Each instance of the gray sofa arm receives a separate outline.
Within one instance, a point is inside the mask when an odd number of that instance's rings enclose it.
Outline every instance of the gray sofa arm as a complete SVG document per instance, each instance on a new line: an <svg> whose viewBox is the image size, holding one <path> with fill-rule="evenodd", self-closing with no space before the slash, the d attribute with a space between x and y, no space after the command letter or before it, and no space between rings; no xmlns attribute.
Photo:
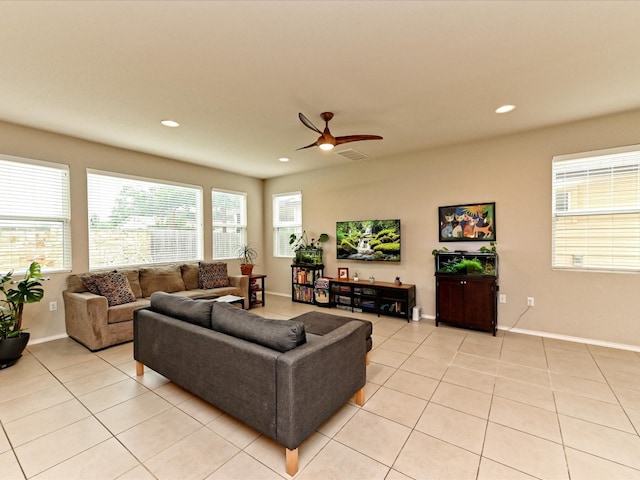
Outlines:
<svg viewBox="0 0 640 480"><path fill-rule="evenodd" d="M67 334L92 350L96 350L104 347L102 340L107 338L108 316L108 303L106 297L93 294L89 292L71 292L66 289L63 293L63 298L65 310L65 321Z"/></svg>
<svg viewBox="0 0 640 480"><path fill-rule="evenodd" d="M244 309L249 309L250 305L249 281L249 277L245 275L230 275L229 278L230 286L236 287L240 288L241 292L241 296L244 297Z"/></svg>
<svg viewBox="0 0 640 480"><path fill-rule="evenodd" d="M349 400L356 392L364 387L366 382L366 367L365 363L366 345L365 331L357 321L351 321L321 337L313 337L305 344L279 356L277 362L277 376L278 380L277 395L278 402L277 415L277 442L291 450L295 449Z"/></svg>

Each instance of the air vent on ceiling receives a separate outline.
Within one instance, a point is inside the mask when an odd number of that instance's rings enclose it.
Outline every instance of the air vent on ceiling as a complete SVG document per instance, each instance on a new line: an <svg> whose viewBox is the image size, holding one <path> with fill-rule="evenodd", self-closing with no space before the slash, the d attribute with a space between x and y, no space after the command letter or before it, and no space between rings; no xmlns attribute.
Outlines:
<svg viewBox="0 0 640 480"><path fill-rule="evenodd" d="M338 155L342 156L350 160L354 161L366 159L370 158L370 157L354 149L344 149L346 150L339 151L335 151L335 154Z"/></svg>

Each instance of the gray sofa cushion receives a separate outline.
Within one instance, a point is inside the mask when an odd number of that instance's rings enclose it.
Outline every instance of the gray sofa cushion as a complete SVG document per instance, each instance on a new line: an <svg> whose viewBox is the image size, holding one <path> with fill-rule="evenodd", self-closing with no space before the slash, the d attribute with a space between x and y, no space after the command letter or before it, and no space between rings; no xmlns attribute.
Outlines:
<svg viewBox="0 0 640 480"><path fill-rule="evenodd" d="M162 292L156 292L151 295L150 302L150 306L153 311L204 327L211 328L211 316L212 304L211 300L195 300L177 295L173 295Z"/></svg>
<svg viewBox="0 0 640 480"><path fill-rule="evenodd" d="M373 324L367 320L352 318L323 312L313 311L298 316L293 319L304 323L307 335L312 334L321 335L325 335L346 323L350 321L356 321L361 322L362 326L366 333L367 353L372 349L372 330Z"/></svg>
<svg viewBox="0 0 640 480"><path fill-rule="evenodd" d="M279 351L285 352L305 343L306 337L303 323L289 320L280 320L264 318L226 303L214 301L211 314L211 329Z"/></svg>

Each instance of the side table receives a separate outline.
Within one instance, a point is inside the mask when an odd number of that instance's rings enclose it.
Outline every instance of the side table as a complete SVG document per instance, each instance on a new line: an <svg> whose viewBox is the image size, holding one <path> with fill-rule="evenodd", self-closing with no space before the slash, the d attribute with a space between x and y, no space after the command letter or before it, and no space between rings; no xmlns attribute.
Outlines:
<svg viewBox="0 0 640 480"><path fill-rule="evenodd" d="M264 274L250 274L249 277L249 290L250 295L249 308L253 308L255 306L265 306L265 278L268 276Z"/></svg>

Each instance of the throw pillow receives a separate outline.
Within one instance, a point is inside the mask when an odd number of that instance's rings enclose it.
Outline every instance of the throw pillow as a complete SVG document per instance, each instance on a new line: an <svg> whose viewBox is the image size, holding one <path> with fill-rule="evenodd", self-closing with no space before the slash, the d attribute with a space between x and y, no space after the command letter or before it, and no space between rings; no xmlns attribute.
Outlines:
<svg viewBox="0 0 640 480"><path fill-rule="evenodd" d="M96 282L97 287L101 295L106 297L110 307L112 306L135 302L135 296L132 290L126 275L119 272L109 272L103 276L99 277Z"/></svg>
<svg viewBox="0 0 640 480"><path fill-rule="evenodd" d="M199 287L202 289L208 289L221 287L225 287L230 285L227 269L227 264L223 262L210 263L200 262L199 265Z"/></svg>
<svg viewBox="0 0 640 480"><path fill-rule="evenodd" d="M306 343L305 325L301 322L296 320L284 320L264 318L223 302L212 301L211 328L222 333L270 348L283 353Z"/></svg>
<svg viewBox="0 0 640 480"><path fill-rule="evenodd" d="M120 269L115 271L121 272L126 275L129 282L131 288L136 298L142 298L142 292L140 283L139 278L139 271L136 267L136 269Z"/></svg>
<svg viewBox="0 0 640 480"><path fill-rule="evenodd" d="M97 295L101 295L98 286L98 282L103 278L109 274L109 272L103 272L105 273L82 274L80 277L86 288L90 292Z"/></svg>

